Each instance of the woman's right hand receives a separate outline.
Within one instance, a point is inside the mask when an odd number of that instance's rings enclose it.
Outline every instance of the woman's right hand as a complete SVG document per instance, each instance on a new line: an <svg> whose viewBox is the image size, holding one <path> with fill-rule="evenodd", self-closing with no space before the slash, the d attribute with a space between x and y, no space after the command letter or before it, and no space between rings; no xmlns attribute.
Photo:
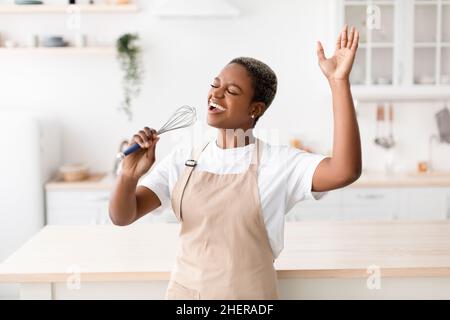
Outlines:
<svg viewBox="0 0 450 320"><path fill-rule="evenodd" d="M121 172L125 175L133 178L137 180L143 176L151 167L155 161L155 148L159 138L156 133L156 130L146 127L142 130L141 130L132 137L127 147L129 147L135 143L138 143L141 149L138 150L126 156L122 162L122 167Z"/></svg>

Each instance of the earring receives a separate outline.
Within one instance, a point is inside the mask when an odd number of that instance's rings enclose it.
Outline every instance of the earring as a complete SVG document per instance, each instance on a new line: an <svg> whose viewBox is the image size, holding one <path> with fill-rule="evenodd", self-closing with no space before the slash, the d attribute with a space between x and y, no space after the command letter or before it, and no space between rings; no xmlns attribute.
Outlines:
<svg viewBox="0 0 450 320"><path fill-rule="evenodd" d="M255 115L251 115L251 118L254 119L255 117Z"/></svg>

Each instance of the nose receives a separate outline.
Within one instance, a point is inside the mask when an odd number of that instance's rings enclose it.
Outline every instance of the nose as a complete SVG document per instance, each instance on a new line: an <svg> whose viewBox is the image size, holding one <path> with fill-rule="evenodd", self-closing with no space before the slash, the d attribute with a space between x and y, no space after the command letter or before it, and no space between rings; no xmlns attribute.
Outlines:
<svg viewBox="0 0 450 320"><path fill-rule="evenodd" d="M223 89L220 87L216 88L212 88L212 96L213 98L217 98L219 99L224 97L224 89Z"/></svg>

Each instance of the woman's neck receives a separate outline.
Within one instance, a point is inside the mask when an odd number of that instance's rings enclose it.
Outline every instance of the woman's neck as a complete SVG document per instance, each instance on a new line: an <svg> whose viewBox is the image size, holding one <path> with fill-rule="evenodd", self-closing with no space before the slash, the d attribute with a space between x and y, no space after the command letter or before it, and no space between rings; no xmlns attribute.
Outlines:
<svg viewBox="0 0 450 320"><path fill-rule="evenodd" d="M217 146L223 149L235 148L239 147L243 147L252 143L254 143L255 139L253 135L253 130L249 129L245 131L241 129L218 129L217 140L216 139Z"/></svg>

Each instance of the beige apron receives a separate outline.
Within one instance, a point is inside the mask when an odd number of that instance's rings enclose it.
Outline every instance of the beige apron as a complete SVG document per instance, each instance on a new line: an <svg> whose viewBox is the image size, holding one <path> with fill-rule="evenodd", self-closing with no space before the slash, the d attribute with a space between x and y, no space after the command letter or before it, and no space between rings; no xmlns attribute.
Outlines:
<svg viewBox="0 0 450 320"><path fill-rule="evenodd" d="M178 252L176 261L166 293L165 299L279 299L279 294L273 256L261 210L258 186L257 173L259 161L259 140L257 139L249 169L242 174L215 174L210 172L194 170L198 158L207 145L202 148L193 151L192 160L186 161L186 168L174 187L172 195L172 207L181 226Z"/></svg>

